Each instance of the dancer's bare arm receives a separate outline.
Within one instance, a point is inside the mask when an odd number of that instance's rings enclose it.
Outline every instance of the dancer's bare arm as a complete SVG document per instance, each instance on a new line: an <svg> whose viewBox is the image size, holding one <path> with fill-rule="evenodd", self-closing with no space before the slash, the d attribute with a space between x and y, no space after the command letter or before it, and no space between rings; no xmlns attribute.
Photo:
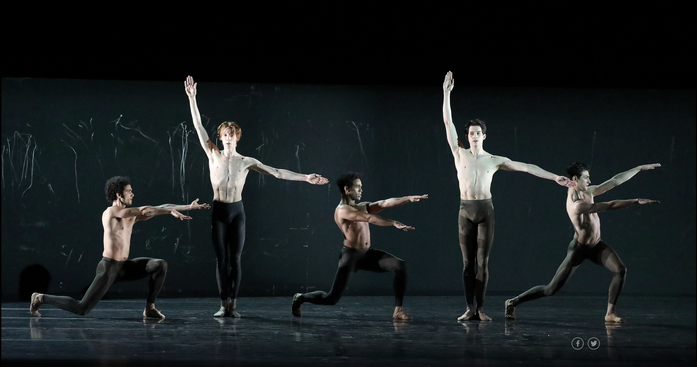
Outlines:
<svg viewBox="0 0 697 367"><path fill-rule="evenodd" d="M200 204L198 203L199 199L197 197L191 204L187 205L167 204L163 204L155 207L149 206L141 207L141 213L136 219L140 221L147 220L158 215L171 214L180 219L192 219L181 214L180 211L206 209L210 209L210 205L205 203Z"/></svg>
<svg viewBox="0 0 697 367"><path fill-rule="evenodd" d="M551 180L557 182L559 185L567 187L575 187L575 182L564 176L556 175L541 168L537 165L513 161L507 158L504 158L504 162L499 165L500 170L526 172L540 178Z"/></svg>
<svg viewBox="0 0 697 367"><path fill-rule="evenodd" d="M657 200L637 198L638 199L617 200L595 203L588 203L581 200L574 202L574 214L586 214L621 209L637 204L641 205L646 204L661 203Z"/></svg>
<svg viewBox="0 0 697 367"><path fill-rule="evenodd" d="M458 158L458 148L459 150L457 132L453 122L450 101L450 94L454 87L454 80L452 76L452 72L449 71L446 75L443 85L444 98L443 101L443 118L445 126L447 140L450 148L457 161Z"/></svg>
<svg viewBox="0 0 697 367"><path fill-rule="evenodd" d="M249 167L249 169L260 173L270 175L278 179L293 181L304 181L310 183L310 184L321 185L328 183L328 179L318 174L302 174L283 169L278 169L264 164L254 158L250 158L253 163Z"/></svg>
<svg viewBox="0 0 697 367"><path fill-rule="evenodd" d="M399 198L391 198L378 201L366 204L368 213L376 213L384 209L399 206L409 202L417 202L423 199L428 199L428 193L423 195L418 195L406 196Z"/></svg>
<svg viewBox="0 0 697 367"><path fill-rule="evenodd" d="M393 226L398 229L406 231L415 229L415 228L394 220L389 219L373 214L361 211L351 207L345 207L337 210L337 215L340 220L364 222L385 227Z"/></svg>
<svg viewBox="0 0 697 367"><path fill-rule="evenodd" d="M188 97L189 101L193 124L199 138L201 145L209 159L211 158L212 150L215 146L211 141L206 131L201 122L201 118L196 99L197 89L197 85L191 76L188 76L185 82L185 90Z"/></svg>
<svg viewBox="0 0 697 367"><path fill-rule="evenodd" d="M640 171L646 170L650 170L662 166L658 163L653 164L641 165L627 171L617 174L610 179L606 181L599 185L589 186L588 191L595 196L600 195L608 191L613 188L618 186L630 179Z"/></svg>

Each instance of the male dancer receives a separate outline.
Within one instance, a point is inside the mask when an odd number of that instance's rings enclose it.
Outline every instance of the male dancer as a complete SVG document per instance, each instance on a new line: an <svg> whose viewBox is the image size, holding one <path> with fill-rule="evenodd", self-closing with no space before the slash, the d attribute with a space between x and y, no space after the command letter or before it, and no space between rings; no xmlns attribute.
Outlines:
<svg viewBox="0 0 697 367"><path fill-rule="evenodd" d="M189 205L182 205L164 204L156 207L146 206L127 208L133 201L134 194L129 179L121 176L115 176L106 181L105 192L107 200L112 202L112 206L103 211L102 220L104 231L104 248L102 260L98 263L94 280L80 301L74 299L70 297L33 293L31 297L30 312L32 316L41 316L38 310L41 305L45 303L79 315L84 315L90 312L106 293L112 284L117 281L136 280L149 277L149 290L146 306L143 312L145 318L165 319L164 315L155 308L155 300L163 286L167 271L167 265L166 260L143 257L134 258L129 260L130 243L133 225L137 222L146 220L158 215L170 214L181 220L193 218L182 214L179 211L211 208L208 204L198 204L198 198Z"/></svg>
<svg viewBox="0 0 697 367"><path fill-rule="evenodd" d="M607 202L594 203L594 198L627 181L640 171L654 169L661 164L650 164L637 167L616 175L608 181L596 186L590 186L590 180L589 167L582 163L572 163L567 170L567 175L577 184L575 188L570 187L567 194L566 205L567 212L575 230L574 238L568 246L567 255L559 267L555 275L549 284L536 286L521 294L505 302L505 316L509 319L515 319L514 311L517 305L539 298L553 295L560 290L581 263L586 259L603 266L614 273L609 289L608 303L605 321L612 323L625 322L615 314L615 306L625 281L626 267L615 251L601 239L600 228L599 212L624 208L637 204L660 203L656 200L644 199L614 200Z"/></svg>
<svg viewBox="0 0 697 367"><path fill-rule="evenodd" d="M242 199L242 192L249 170L273 176L279 179L294 181L304 181L311 184L322 185L328 183L327 179L317 174L306 175L268 166L253 158L243 156L236 151L237 144L241 137L241 129L235 122L224 122L220 124L217 131L224 148L222 153L210 139L202 123L196 100L197 85L190 75L185 82L185 90L188 96L193 123L208 159L210 174L210 178L214 193L212 220L212 240L217 260L216 275L221 302L221 309L213 315L217 317L241 317L236 310L236 303L241 275L241 256L245 238L245 214Z"/></svg>
<svg viewBox="0 0 697 367"><path fill-rule="evenodd" d="M393 314L393 319L406 320L412 319L402 308L403 298L406 287L406 269L404 261L384 251L371 248L369 223L381 226L393 226L404 231L413 230L414 228L394 220L386 219L374 214L384 209L401 205L410 202L417 202L422 199L427 199L429 195L408 196L397 198L392 198L370 203L366 202L356 203L360 200L363 191L360 176L355 173L345 173L336 181L342 193L342 198L335 211L334 218L345 238L339 260L337 272L331 290L327 293L321 290L307 293L296 293L293 298L291 311L294 316L301 316L301 306L303 302L325 305L333 305L338 302L352 275L359 270L365 270L375 272L382 272L391 271L395 273L393 284L395 295L395 308Z"/></svg>
<svg viewBox="0 0 697 367"><path fill-rule="evenodd" d="M573 184L568 178L548 172L535 165L512 161L505 157L492 155L483 149L483 143L487 136L485 123L477 119L469 121L465 126L470 147L466 150L458 139L457 132L452 120L450 104L450 94L454 86L453 72L448 72L443 83L444 98L443 107L443 115L448 143L455 160L460 191L459 232L459 239L463 260L463 281L467 304L467 311L457 319L460 321L477 319L488 321L492 319L482 311L489 276L488 269L488 261L493 242L495 217L490 188L494 173L499 170L526 172L538 177L555 181L560 185L567 186ZM476 310L474 306L475 294L477 303ZM475 274L475 259L477 268Z"/></svg>

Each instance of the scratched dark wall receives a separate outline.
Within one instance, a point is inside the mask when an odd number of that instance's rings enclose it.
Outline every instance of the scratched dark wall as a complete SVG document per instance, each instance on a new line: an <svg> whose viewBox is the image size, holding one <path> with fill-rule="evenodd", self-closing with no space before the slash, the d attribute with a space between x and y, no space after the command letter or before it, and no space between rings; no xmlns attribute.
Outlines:
<svg viewBox="0 0 697 367"><path fill-rule="evenodd" d="M409 234L390 228L372 227L373 246L390 252L407 261L410 295L462 295L461 258L457 236L458 188L453 159L447 146L441 113L442 99L441 80L435 80L432 87L235 84L198 80L198 104L210 136L221 121L238 121L244 132L237 151L272 166L304 173L319 173L331 180L326 187L286 181L250 172L243 195L248 220L240 296L287 296L302 290L330 289L343 237L331 218L340 196L333 180L348 169L363 173L364 200L428 193L428 200L387 210L380 214L417 227ZM136 206L191 202L195 197L210 204L212 197L207 161L191 123L188 101L181 82L101 81L3 78L2 83L2 296L8 299L22 294L20 283L40 277L35 265L48 271L47 291L79 296L90 283L102 252L101 214L108 205L102 190L107 177L125 174L132 179ZM661 205L641 206L601 214L603 239L617 250L629 270L624 292L636 294L695 294L695 90L521 89L469 88L458 83L452 95L453 116L460 133L465 120L477 117L489 123L485 150L561 174L569 163L576 160L592 165L591 180L598 184L615 174L641 164L661 162L662 168L638 173L632 180L600 197L596 201L641 197L661 200ZM492 185L497 224L491 259L489 291L516 294L532 286L547 283L562 260L573 232L564 208L566 189L524 173L498 172ZM210 241L210 211L191 211L192 220L183 222L164 215L134 226L130 257L147 256L167 259L170 265L163 296L216 296L215 257ZM611 274L588 262L575 273L563 292L606 293ZM357 273L345 294L391 294L391 274ZM142 282L116 284L108 296L145 296L146 284Z"/></svg>

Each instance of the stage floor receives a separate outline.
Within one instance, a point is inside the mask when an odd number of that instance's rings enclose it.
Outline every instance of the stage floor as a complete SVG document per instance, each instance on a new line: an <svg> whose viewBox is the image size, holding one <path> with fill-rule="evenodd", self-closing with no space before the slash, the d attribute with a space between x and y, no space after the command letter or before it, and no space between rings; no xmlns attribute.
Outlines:
<svg viewBox="0 0 697 367"><path fill-rule="evenodd" d="M167 317L161 322L142 320L143 300L103 300L87 316L77 316L50 306L41 307L42 317L31 317L28 311L29 303L2 303L2 363L20 362L22 366L37 365L211 366L215 365L238 366L504 366L693 366L696 360L696 340L695 297L654 297L622 296L617 313L629 322L619 325L606 325L603 319L606 305L606 297L558 295L530 302L517 308L515 321L506 321L503 315L505 296L488 295L486 311L494 320L489 322L457 322L456 318L464 312L464 297L407 297L403 308L415 318L407 322L392 322L392 297L345 297L335 306L302 305L303 317L297 318L290 314L291 297L250 297L237 300L241 319L211 317L220 308L216 298L162 298L156 305ZM574 338L580 338L584 346L575 351Z"/></svg>

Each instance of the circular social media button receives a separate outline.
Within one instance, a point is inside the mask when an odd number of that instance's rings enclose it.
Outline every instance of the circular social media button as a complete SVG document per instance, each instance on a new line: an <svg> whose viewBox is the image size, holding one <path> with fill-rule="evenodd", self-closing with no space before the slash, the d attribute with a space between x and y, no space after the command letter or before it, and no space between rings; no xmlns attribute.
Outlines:
<svg viewBox="0 0 697 367"><path fill-rule="evenodd" d="M585 344L583 339L579 337L575 337L574 339L573 337L571 344L573 349L578 350L582 349L584 347L584 343Z"/></svg>
<svg viewBox="0 0 697 367"><path fill-rule="evenodd" d="M600 345L599 339L595 337L592 337L588 339L587 344L589 349L594 350L598 349Z"/></svg>

